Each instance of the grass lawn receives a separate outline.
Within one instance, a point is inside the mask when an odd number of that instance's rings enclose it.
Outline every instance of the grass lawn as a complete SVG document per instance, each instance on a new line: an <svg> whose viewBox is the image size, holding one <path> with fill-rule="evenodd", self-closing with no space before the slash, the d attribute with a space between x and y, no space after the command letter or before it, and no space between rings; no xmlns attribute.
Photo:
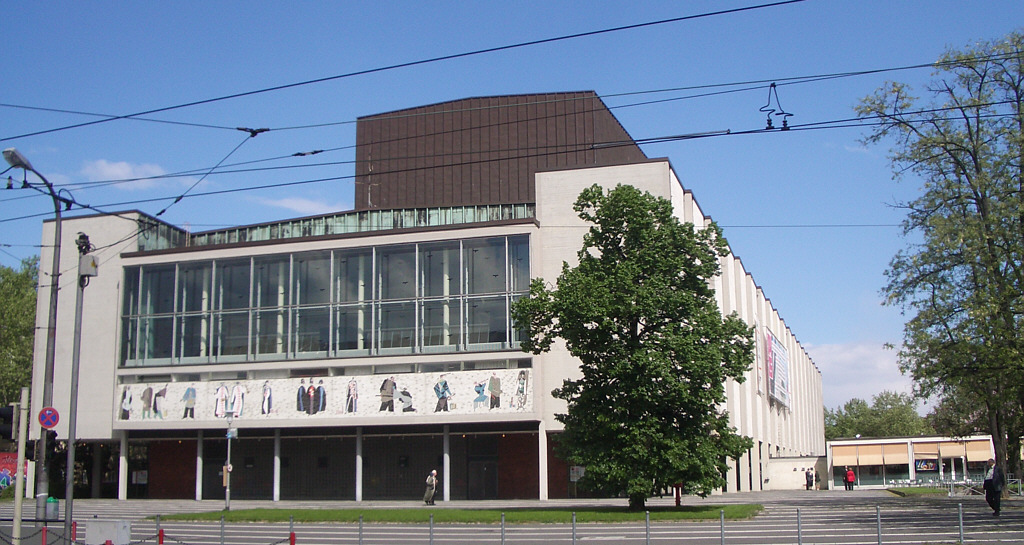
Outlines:
<svg viewBox="0 0 1024 545"><path fill-rule="evenodd" d="M927 487L899 487L886 489L892 493L904 497L922 496L931 495L948 495L949 491L945 488Z"/></svg>
<svg viewBox="0 0 1024 545"><path fill-rule="evenodd" d="M365 523L427 523L432 513L436 523L474 523L495 524L500 523L503 512L507 523L571 523L573 511L579 523L589 523L641 522L645 520L645 512L630 511L625 507L566 509L536 509L530 508L501 510L495 509L440 509L424 507L405 509L258 509L176 514L161 516L162 520L219 521L222 516L229 522L287 522L291 516L296 523L325 522L358 522L360 515ZM763 506L756 504L708 506L657 507L649 510L651 521L719 520L722 509L729 520L751 518L763 510Z"/></svg>

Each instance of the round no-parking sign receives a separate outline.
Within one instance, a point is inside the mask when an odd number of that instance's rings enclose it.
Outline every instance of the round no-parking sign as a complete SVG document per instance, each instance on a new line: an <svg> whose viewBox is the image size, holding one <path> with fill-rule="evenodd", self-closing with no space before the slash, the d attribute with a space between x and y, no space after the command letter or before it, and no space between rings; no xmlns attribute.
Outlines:
<svg viewBox="0 0 1024 545"><path fill-rule="evenodd" d="M38 419L41 427L45 429L50 429L56 426L59 420L59 415L56 409L52 407L44 407L39 413Z"/></svg>

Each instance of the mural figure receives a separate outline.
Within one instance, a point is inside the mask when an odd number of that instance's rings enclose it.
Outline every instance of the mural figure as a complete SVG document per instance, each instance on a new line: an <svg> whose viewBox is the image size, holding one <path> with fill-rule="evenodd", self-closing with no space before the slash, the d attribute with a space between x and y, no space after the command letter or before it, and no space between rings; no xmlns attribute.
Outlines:
<svg viewBox="0 0 1024 545"><path fill-rule="evenodd" d="M474 391L478 394L477 397L473 399L473 405L474 409L482 407L488 402L488 397L485 391L486 387L484 382L482 381L474 383Z"/></svg>
<svg viewBox="0 0 1024 545"><path fill-rule="evenodd" d="M143 402L142 417L143 419L147 418L152 417L152 412L153 390L151 386L147 386L144 390L142 394L142 404Z"/></svg>
<svg viewBox="0 0 1024 545"><path fill-rule="evenodd" d="M262 395L261 414L267 415L271 413L272 407L272 390L269 384L269 381L265 381L263 385L262 391Z"/></svg>
<svg viewBox="0 0 1024 545"><path fill-rule="evenodd" d="M454 396L450 389L446 379L446 375L441 375L438 381L434 386L434 391L438 400L434 412L445 411L446 413L449 409L449 398Z"/></svg>
<svg viewBox="0 0 1024 545"><path fill-rule="evenodd" d="M410 393L407 388L403 388L399 394L399 400L402 405L402 412L415 412L416 410L413 406L413 399Z"/></svg>
<svg viewBox="0 0 1024 545"><path fill-rule="evenodd" d="M527 394L526 395L528 372L525 370L520 370L517 378L515 392L515 396L512 401L513 407L521 409L525 408L526 404Z"/></svg>
<svg viewBox="0 0 1024 545"><path fill-rule="evenodd" d="M183 419L188 418L194 419L194 411L197 393L195 388L191 383L186 389L181 399L184 403L184 412L182 417Z"/></svg>
<svg viewBox="0 0 1024 545"><path fill-rule="evenodd" d="M313 379L311 379L306 391L306 395L304 401L306 405L306 413L310 415L317 413L318 407L315 403L315 399L316 387L313 382Z"/></svg>
<svg viewBox="0 0 1024 545"><path fill-rule="evenodd" d="M327 398L326 390L323 384L323 379L319 380L319 381L313 397L316 408L316 412L321 412L326 410L326 396Z"/></svg>
<svg viewBox="0 0 1024 545"><path fill-rule="evenodd" d="M215 390L214 399L215 402L214 407L214 416L217 418L222 418L226 416L228 398L229 394L228 389L223 383Z"/></svg>
<svg viewBox="0 0 1024 545"><path fill-rule="evenodd" d="M490 409L500 408L500 397L501 391L500 380L494 372L488 381L487 389L490 400Z"/></svg>
<svg viewBox="0 0 1024 545"><path fill-rule="evenodd" d="M247 391L244 385L238 382L236 382L231 392L231 396L229 401L228 410L234 417L238 417L242 416L244 404L244 398Z"/></svg>
<svg viewBox="0 0 1024 545"><path fill-rule="evenodd" d="M394 400L396 388L396 384L393 376L390 376L383 381L380 387L380 394L381 402L379 411L385 411L394 412Z"/></svg>
<svg viewBox="0 0 1024 545"><path fill-rule="evenodd" d="M353 377L348 383L347 388L345 412L348 413L355 413L357 409L358 392L357 383Z"/></svg>
<svg viewBox="0 0 1024 545"><path fill-rule="evenodd" d="M307 407L306 398L307 392L304 379L300 379L300 384L298 388L296 410L300 412L307 412Z"/></svg>
<svg viewBox="0 0 1024 545"><path fill-rule="evenodd" d="M161 419L164 418L166 411L166 403L167 387L165 384L162 389L156 392L153 399L153 415Z"/></svg>
<svg viewBox="0 0 1024 545"><path fill-rule="evenodd" d="M120 414L122 420L130 420L130 412L132 400L132 395L128 387L126 385L123 389L121 401L120 406Z"/></svg>

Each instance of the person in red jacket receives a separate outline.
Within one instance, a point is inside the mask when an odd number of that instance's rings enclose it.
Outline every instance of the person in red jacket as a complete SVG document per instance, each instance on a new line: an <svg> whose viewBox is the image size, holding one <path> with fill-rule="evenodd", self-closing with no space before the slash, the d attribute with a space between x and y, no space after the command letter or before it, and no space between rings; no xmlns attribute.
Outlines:
<svg viewBox="0 0 1024 545"><path fill-rule="evenodd" d="M845 480L846 486L846 490L853 490L854 484L856 481L856 476L854 472L851 468L847 467L846 470Z"/></svg>

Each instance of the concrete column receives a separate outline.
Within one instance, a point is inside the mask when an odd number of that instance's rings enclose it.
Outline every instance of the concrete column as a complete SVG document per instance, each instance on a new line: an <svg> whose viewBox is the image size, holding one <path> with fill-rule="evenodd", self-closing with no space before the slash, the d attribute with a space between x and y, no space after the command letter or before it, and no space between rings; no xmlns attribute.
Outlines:
<svg viewBox="0 0 1024 545"><path fill-rule="evenodd" d="M543 420L538 424L538 464L539 486L539 500L544 501L549 500L548 469L548 447L546 430L546 426Z"/></svg>
<svg viewBox="0 0 1024 545"><path fill-rule="evenodd" d="M198 430L197 434L196 455L196 473L195 496L195 501L201 501L203 496L203 472L204 450L204 435L202 430Z"/></svg>
<svg viewBox="0 0 1024 545"><path fill-rule="evenodd" d="M124 429L120 434L119 470L118 483L118 500L127 500L128 474L128 432Z"/></svg>
<svg viewBox="0 0 1024 545"><path fill-rule="evenodd" d="M355 468L356 472L355 477L355 501L360 502L363 500L363 429L361 426L356 428L356 453Z"/></svg>
<svg viewBox="0 0 1024 545"><path fill-rule="evenodd" d="M450 485L451 481L450 470L450 426L445 424L443 432L443 501L447 502L450 501Z"/></svg>
<svg viewBox="0 0 1024 545"><path fill-rule="evenodd" d="M274 448L273 471L273 501L280 501L281 467L281 431L279 428L274 430Z"/></svg>

